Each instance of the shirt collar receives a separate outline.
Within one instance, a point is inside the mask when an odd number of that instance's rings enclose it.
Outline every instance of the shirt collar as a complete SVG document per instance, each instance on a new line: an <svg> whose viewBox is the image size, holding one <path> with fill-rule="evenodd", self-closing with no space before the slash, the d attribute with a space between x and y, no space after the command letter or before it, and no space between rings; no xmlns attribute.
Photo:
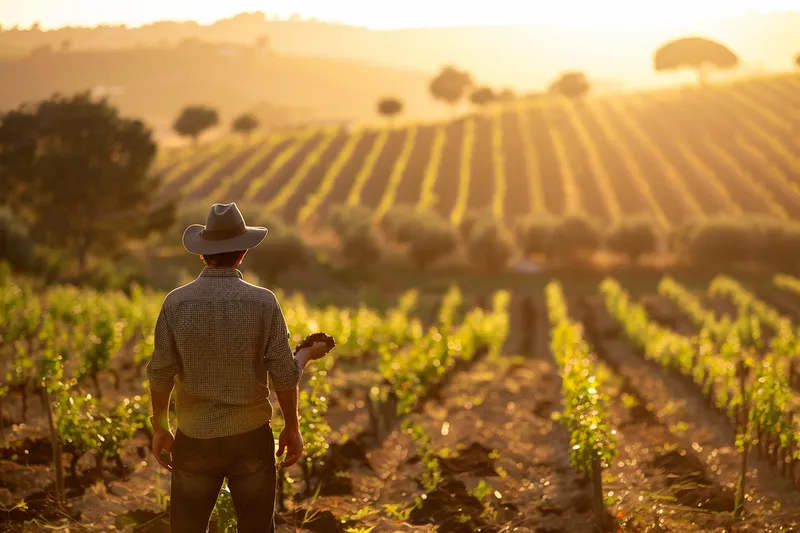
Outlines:
<svg viewBox="0 0 800 533"><path fill-rule="evenodd" d="M211 267L205 266L201 273L199 277L238 277L239 279L243 279L243 275L238 269L223 267Z"/></svg>

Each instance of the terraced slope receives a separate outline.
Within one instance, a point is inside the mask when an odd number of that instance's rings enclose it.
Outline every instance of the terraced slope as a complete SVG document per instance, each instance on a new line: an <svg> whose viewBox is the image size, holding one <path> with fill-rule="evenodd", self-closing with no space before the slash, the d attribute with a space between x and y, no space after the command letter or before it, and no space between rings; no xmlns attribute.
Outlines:
<svg viewBox="0 0 800 533"><path fill-rule="evenodd" d="M605 224L635 214L649 214L662 229L677 225L688 219L719 214L759 214L784 219L800 219L800 75L786 75L700 89L684 89L593 98L580 102L551 98L496 107L440 125L409 125L398 128L295 133L295 138L268 136L255 143L226 144L194 155L188 150L158 159L165 177L164 192L202 201L257 201L303 224L314 224L329 206L343 202L367 204L382 214L399 202L433 209L457 223L469 209L487 209L509 223L520 216L536 212L558 214L584 211Z"/></svg>

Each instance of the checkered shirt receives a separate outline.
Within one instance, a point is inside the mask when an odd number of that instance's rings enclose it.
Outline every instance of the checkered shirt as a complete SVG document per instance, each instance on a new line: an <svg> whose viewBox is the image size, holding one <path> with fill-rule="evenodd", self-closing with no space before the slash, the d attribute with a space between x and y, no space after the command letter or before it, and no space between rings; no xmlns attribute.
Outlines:
<svg viewBox="0 0 800 533"><path fill-rule="evenodd" d="M164 300L155 328L153 356L147 367L150 388L157 392L169 392L174 386L178 426L182 433L193 438L215 438L245 433L261 426L271 420L272 407L269 401L270 381L276 391L286 391L297 387L301 372L289 343L289 332L276 296L270 291L243 281L241 272L231 268L206 267L196 280L169 293Z"/></svg>

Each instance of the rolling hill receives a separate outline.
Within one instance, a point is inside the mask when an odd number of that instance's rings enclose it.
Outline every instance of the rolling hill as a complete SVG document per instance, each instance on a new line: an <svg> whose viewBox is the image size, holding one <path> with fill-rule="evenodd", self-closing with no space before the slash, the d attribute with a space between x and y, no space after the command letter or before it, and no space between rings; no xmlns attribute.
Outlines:
<svg viewBox="0 0 800 533"><path fill-rule="evenodd" d="M258 54L250 47L192 42L178 47L105 50L44 51L21 57L4 59L0 55L0 79L14 82L0 84L0 110L12 109L23 102L44 99L56 92L67 94L102 87L110 93L109 99L124 114L142 118L163 136L184 106L192 104L212 105L219 110L225 127L236 114L265 105L280 108L294 121L374 118L377 99L389 95L396 95L405 101L409 112L421 117L444 112L426 94L429 74L335 59Z"/></svg>
<svg viewBox="0 0 800 533"><path fill-rule="evenodd" d="M694 22L657 24L597 25L591 28L558 24L377 30L337 23L309 20L277 20L261 12L243 13L207 26L191 22L161 21L139 27L103 26L96 28L69 27L46 31L40 29L0 31L0 44L29 50L46 45L58 50L65 42L74 50L103 50L124 48L173 46L189 39L249 46L265 36L277 55L334 58L415 71L433 72L445 64L451 63L469 71L482 82L526 91L543 88L561 72L568 69L583 69L593 78L611 78L631 89L680 82L691 78L687 76L659 76L652 71L652 52L664 42L683 35L697 34L721 41L738 53L748 68L772 71L791 68L794 55L800 50L800 13L795 12L750 14ZM402 5L385 5L386 12L403 9Z"/></svg>
<svg viewBox="0 0 800 533"><path fill-rule="evenodd" d="M456 223L471 209L487 209L510 224L520 215L583 212L606 224L630 215L647 214L662 228L674 227L687 220L725 213L733 215L756 214L800 221L800 75L787 75L693 89L670 90L592 98L579 103L551 97L502 106L447 122L418 124L382 129L321 128L263 138L243 146L240 141L221 143L195 153L185 149L163 154L158 165L165 178L165 194L182 196L185 201L258 203L289 220L313 226L331 205L344 202L368 204L382 214L397 203L435 209Z"/></svg>

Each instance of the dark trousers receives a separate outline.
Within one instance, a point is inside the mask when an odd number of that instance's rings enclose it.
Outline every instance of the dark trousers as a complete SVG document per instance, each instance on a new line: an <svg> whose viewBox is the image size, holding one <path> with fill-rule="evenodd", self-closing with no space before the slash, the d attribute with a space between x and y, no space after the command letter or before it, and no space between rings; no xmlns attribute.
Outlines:
<svg viewBox="0 0 800 533"><path fill-rule="evenodd" d="M276 472L273 435L270 425L266 424L260 428L247 433L227 437L207 439L193 439L177 431L172 451L173 466L170 508L170 525L172 533L205 533L224 479L228 479L228 484L236 513L239 533L274 533L274 514L276 494Z"/></svg>

